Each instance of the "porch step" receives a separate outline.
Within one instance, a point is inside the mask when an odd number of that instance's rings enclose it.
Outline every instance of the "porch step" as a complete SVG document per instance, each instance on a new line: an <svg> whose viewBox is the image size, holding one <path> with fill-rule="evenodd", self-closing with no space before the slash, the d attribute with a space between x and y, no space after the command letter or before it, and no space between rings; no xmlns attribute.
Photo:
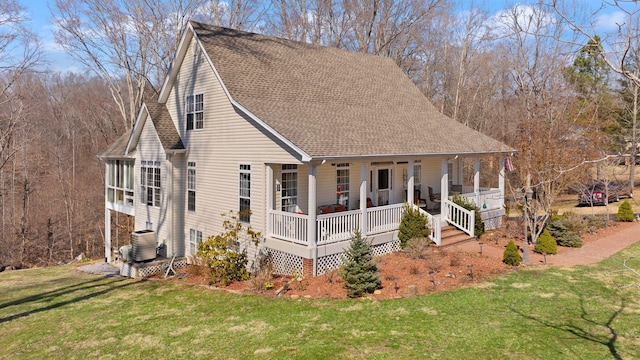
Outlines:
<svg viewBox="0 0 640 360"><path fill-rule="evenodd" d="M475 236L469 236L469 235L453 226L444 226L441 231L441 245L437 246L440 249L476 240Z"/></svg>

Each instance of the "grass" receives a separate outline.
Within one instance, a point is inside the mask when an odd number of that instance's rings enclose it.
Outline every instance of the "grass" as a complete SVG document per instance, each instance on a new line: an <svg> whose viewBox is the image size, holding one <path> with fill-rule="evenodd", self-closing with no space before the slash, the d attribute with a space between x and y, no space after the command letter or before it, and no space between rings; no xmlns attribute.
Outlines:
<svg viewBox="0 0 640 360"><path fill-rule="evenodd" d="M640 300L639 277L626 277L620 259L640 256L640 243L599 264L571 268L528 268L470 288L407 299L383 301L361 300L338 301L318 299L268 299L257 296L236 295L168 281L139 281L123 278L105 278L80 272L69 266L0 273L0 359L86 358L117 359L127 357L165 359L223 358L228 359L260 358L365 359L429 358L442 359L527 359L578 358L583 359L640 358ZM631 265L639 270L640 260L631 261ZM635 282L635 287L621 287Z"/></svg>

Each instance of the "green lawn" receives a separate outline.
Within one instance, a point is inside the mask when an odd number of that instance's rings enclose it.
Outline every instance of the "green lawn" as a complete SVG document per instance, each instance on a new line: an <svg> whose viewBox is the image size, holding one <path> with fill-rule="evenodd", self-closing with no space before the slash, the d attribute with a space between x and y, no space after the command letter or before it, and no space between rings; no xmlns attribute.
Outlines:
<svg viewBox="0 0 640 360"><path fill-rule="evenodd" d="M453 359L640 359L640 277L615 271L622 269L621 259L631 257L640 258L640 243L617 255L617 262L611 259L599 264L570 269L548 268L529 268L471 288L408 299L383 301L361 300L340 301L303 299L268 299L257 296L242 296L191 286L162 281L136 281L124 278L105 278L80 272L69 266L0 273L0 359L39 359L54 358L77 359L187 359L302 358L320 359L343 358L367 359L430 358ZM640 259L629 263L640 270ZM631 283L637 286L624 288L620 286Z"/></svg>

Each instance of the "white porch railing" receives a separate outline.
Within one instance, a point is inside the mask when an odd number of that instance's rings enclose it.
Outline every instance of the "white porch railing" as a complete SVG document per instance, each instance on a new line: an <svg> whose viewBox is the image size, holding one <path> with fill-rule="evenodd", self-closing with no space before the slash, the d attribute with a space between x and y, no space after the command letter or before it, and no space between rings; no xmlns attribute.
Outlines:
<svg viewBox="0 0 640 360"><path fill-rule="evenodd" d="M440 219L423 210L420 208L418 208L420 213L427 217L427 223L430 228L430 239L438 245L441 245L441 224Z"/></svg>
<svg viewBox="0 0 640 360"><path fill-rule="evenodd" d="M355 230L360 229L360 221L362 212L358 209L349 211L318 215L317 218L317 234L318 244L325 244L342 241L349 240Z"/></svg>
<svg viewBox="0 0 640 360"><path fill-rule="evenodd" d="M271 236L301 244L308 244L307 226L309 218L307 214L301 214L272 210L268 211L268 235Z"/></svg>
<svg viewBox="0 0 640 360"><path fill-rule="evenodd" d="M367 235L371 235L391 231L397 230L401 221L403 204L392 204L390 205L380 206L367 209Z"/></svg>
<svg viewBox="0 0 640 360"><path fill-rule="evenodd" d="M474 236L475 218L475 211L466 209L448 200L442 200L442 213L445 217L445 220L466 233L470 236Z"/></svg>
<svg viewBox="0 0 640 360"><path fill-rule="evenodd" d="M480 188L478 194L475 194L472 186L463 186L463 192L461 196L471 202L476 204L480 210L480 211L497 209L502 208L503 204L502 194L500 189L494 188Z"/></svg>

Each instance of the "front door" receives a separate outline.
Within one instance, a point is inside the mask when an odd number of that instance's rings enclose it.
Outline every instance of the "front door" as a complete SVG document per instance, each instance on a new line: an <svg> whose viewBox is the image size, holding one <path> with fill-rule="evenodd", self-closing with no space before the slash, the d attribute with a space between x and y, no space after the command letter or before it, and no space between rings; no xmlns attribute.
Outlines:
<svg viewBox="0 0 640 360"><path fill-rule="evenodd" d="M392 173L390 168L378 168L376 171L377 174L376 179L376 190L377 206L389 205L390 201L391 179L391 173Z"/></svg>

